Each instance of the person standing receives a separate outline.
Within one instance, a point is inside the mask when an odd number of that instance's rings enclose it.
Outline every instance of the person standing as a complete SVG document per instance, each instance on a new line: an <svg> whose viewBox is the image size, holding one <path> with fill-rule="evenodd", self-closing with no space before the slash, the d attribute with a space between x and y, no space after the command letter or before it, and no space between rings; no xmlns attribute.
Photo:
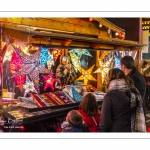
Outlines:
<svg viewBox="0 0 150 150"><path fill-rule="evenodd" d="M146 87L145 100L145 108L148 108L148 106L150 98L150 66L148 62L144 61L143 64L142 72L144 76L146 83Z"/></svg>
<svg viewBox="0 0 150 150"><path fill-rule="evenodd" d="M125 74L127 76L133 80L134 82L135 87L137 88L141 95L143 100L143 106L145 115L146 115L145 110L145 97L146 87L146 83L144 77L137 69L134 65L134 60L132 56L123 56L125 57L121 58L121 68L122 70Z"/></svg>
<svg viewBox="0 0 150 150"><path fill-rule="evenodd" d="M71 65L69 56L67 55L62 55L60 58L60 63L56 70L56 77L58 80L58 84L56 85L60 87L60 89L66 86L67 85L72 85L76 79L77 78L74 67L72 66L74 65Z"/></svg>
<svg viewBox="0 0 150 150"><path fill-rule="evenodd" d="M117 68L113 68L108 72L107 81L107 92L105 96L104 97L102 105L100 121L100 127L99 131L102 132L146 132L145 118L143 108L143 101L139 92L135 87L132 80L127 76L124 73L121 69Z"/></svg>

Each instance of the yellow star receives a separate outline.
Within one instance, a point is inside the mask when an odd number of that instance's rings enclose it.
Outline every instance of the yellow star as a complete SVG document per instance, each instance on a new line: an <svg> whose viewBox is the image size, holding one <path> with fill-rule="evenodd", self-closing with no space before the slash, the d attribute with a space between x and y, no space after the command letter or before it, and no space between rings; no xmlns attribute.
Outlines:
<svg viewBox="0 0 150 150"><path fill-rule="evenodd" d="M108 72L111 68L111 64L113 60L113 57L111 58L104 63L103 63L101 59L99 59L99 65L100 67L93 73L101 73L102 75L102 83L104 83L104 81Z"/></svg>
<svg viewBox="0 0 150 150"><path fill-rule="evenodd" d="M71 56L72 63L74 66L76 70L77 73L77 69L80 73L81 71L81 65L79 61L78 56L74 53L70 52L70 56Z"/></svg>
<svg viewBox="0 0 150 150"><path fill-rule="evenodd" d="M91 74L93 69L95 65L92 66L92 67L87 70L83 70L85 69L81 68L82 75L77 79L77 81L80 80L84 80L84 84L87 85L88 81L88 80L97 81Z"/></svg>

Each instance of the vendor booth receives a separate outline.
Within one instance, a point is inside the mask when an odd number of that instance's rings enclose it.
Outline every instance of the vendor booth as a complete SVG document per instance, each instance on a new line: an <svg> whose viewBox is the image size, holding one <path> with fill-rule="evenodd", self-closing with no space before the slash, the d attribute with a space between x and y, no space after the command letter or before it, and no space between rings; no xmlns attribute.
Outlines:
<svg viewBox="0 0 150 150"><path fill-rule="evenodd" d="M125 40L125 29L120 28L103 18L0 18L1 37L0 62L0 103L2 107L2 112L4 123L1 128L5 132L60 132L60 125L65 119L66 114L73 109L78 109L79 104L86 93L91 92L94 94L99 105L99 110L101 107L102 101L106 91L105 79L109 69L116 67L120 68L120 60L122 56L129 55L135 59L136 67L140 68L141 62L141 52L143 45L136 41Z"/></svg>

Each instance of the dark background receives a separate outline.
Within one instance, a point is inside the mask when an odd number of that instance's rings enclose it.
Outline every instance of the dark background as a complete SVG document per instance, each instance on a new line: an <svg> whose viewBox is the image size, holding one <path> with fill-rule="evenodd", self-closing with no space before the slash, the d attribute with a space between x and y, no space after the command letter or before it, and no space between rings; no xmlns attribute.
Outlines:
<svg viewBox="0 0 150 150"><path fill-rule="evenodd" d="M139 18L104 18L111 22L115 25L123 29L124 29L126 34L125 35L125 40L128 40L137 41L138 43L139 39Z"/></svg>

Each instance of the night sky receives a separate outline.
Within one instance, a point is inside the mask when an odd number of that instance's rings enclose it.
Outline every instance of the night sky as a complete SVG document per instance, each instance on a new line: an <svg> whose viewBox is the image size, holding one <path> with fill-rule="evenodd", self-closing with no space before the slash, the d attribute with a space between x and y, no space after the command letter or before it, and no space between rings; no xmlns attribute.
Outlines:
<svg viewBox="0 0 150 150"><path fill-rule="evenodd" d="M106 19L119 27L124 29L126 34L125 39L126 40L139 41L139 18L104 18Z"/></svg>

